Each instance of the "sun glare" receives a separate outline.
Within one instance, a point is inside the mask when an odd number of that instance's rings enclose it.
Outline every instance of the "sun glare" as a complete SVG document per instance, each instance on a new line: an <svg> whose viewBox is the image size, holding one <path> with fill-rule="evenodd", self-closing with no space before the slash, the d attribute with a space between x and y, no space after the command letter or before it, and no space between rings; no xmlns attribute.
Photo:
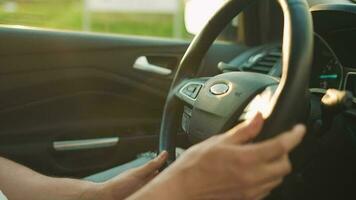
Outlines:
<svg viewBox="0 0 356 200"><path fill-rule="evenodd" d="M199 33L209 20L224 3L227 0L189 0L186 2L185 13L185 24L188 32L196 34Z"/></svg>

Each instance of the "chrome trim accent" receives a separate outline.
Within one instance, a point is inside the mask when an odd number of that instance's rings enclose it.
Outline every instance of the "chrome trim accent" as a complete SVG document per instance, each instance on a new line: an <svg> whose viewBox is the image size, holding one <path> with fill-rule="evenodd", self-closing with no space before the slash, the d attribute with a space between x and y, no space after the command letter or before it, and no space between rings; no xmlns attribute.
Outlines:
<svg viewBox="0 0 356 200"><path fill-rule="evenodd" d="M224 83L218 83L214 84L214 85L210 87L209 91L214 95L222 95L227 93L228 92L230 88L228 84Z"/></svg>
<svg viewBox="0 0 356 200"><path fill-rule="evenodd" d="M157 65L150 64L146 56L141 56L137 58L133 66L133 68L139 70L144 71L161 75L168 75L172 74L172 70L170 69L165 68Z"/></svg>
<svg viewBox="0 0 356 200"><path fill-rule="evenodd" d="M57 151L68 151L79 150L92 149L105 148L114 146L119 143L119 138L117 137L113 137L109 138L91 139L75 140L61 141L57 141L53 142L53 148Z"/></svg>
<svg viewBox="0 0 356 200"><path fill-rule="evenodd" d="M311 88L308 90L312 93L326 94L326 91L328 90L321 88Z"/></svg>

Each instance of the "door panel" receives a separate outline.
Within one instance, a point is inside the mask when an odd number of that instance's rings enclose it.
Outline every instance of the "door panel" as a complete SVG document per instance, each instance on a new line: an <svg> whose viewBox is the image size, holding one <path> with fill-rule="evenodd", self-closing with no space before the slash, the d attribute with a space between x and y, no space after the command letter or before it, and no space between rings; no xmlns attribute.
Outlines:
<svg viewBox="0 0 356 200"><path fill-rule="evenodd" d="M154 151L157 144L160 120L165 98L175 70L188 45L187 41L181 41L121 36L88 34L82 33L0 27L0 154L49 175L81 177L128 161L140 153L147 151ZM227 61L245 49L232 44L217 44L210 51L208 64L214 66L219 61ZM173 72L167 75L157 74L150 71L133 68L137 58L145 56L149 64L171 70ZM59 150L53 147L60 142L68 142L72 144L78 142L86 142L86 148ZM106 141L111 138L117 138L118 142L108 145L99 145L92 141ZM221 52L229 48L229 52L214 58L214 52ZM213 67L210 73L217 68Z"/></svg>

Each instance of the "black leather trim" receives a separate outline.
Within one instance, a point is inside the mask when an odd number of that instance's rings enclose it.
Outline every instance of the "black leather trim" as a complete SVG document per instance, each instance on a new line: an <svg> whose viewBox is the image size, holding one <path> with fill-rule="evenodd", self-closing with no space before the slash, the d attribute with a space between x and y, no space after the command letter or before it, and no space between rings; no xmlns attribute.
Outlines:
<svg viewBox="0 0 356 200"><path fill-rule="evenodd" d="M278 0L281 6L284 14L284 31L283 48L282 75L281 82L275 96L275 104L272 112L265 124L263 131L258 140L269 138L286 130L299 121L303 114L305 114L308 105L307 101L309 80L313 53L313 27L311 13L310 15L308 4L302 0Z"/></svg>

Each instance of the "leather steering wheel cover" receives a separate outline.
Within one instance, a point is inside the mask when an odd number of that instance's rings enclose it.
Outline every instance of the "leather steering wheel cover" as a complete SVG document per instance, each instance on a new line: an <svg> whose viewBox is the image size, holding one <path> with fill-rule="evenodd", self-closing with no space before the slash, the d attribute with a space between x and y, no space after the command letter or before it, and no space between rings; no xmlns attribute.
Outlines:
<svg viewBox="0 0 356 200"><path fill-rule="evenodd" d="M284 16L284 26L282 74L281 82L273 99L273 109L267 119L263 130L263 134L257 139L262 140L271 137L287 129L296 121L297 115L292 114L300 112L300 107L306 103L300 99L306 96L310 71L310 66L312 62L312 55L313 35L312 18L306 0L279 0ZM182 107L181 103L174 95L177 89L177 85L184 79L192 77L199 67L202 60L208 50L223 28L238 14L248 6L257 0L230 0L223 6L207 24L204 28L194 39L187 50L178 68L172 83L171 88L166 100L161 124L159 146L159 151L167 150L169 154L169 163L175 161L175 140L179 125L180 117L182 113Z"/></svg>
<svg viewBox="0 0 356 200"><path fill-rule="evenodd" d="M282 58L282 78L273 100L274 104L272 112L267 119L260 135L256 140L263 140L274 136L292 127L304 113L308 105L307 98L308 93L310 72L313 56L314 34L313 27L313 21L307 2L303 0L279 0L284 16L284 32Z"/></svg>
<svg viewBox="0 0 356 200"><path fill-rule="evenodd" d="M284 28L282 68L282 75L280 83L273 100L274 104L273 109L266 121L261 134L257 139L262 140L272 137L290 128L297 122L308 104L307 100L309 80L313 55L313 46L314 42L312 17L309 11L309 6L305 0L279 0L284 16Z"/></svg>

